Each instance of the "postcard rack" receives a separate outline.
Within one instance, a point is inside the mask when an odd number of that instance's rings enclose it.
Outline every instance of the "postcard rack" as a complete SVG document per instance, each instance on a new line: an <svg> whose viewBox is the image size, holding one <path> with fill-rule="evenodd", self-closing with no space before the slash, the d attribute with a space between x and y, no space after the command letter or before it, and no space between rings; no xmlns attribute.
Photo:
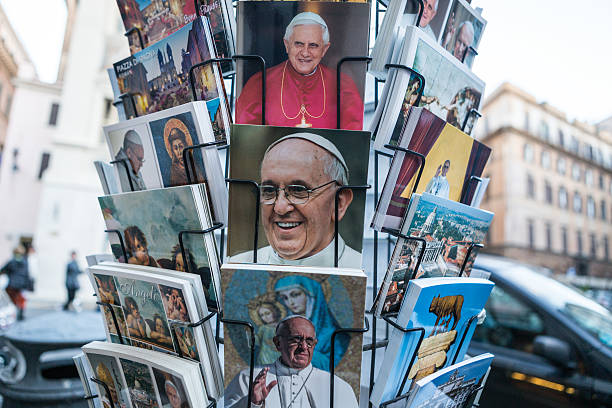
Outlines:
<svg viewBox="0 0 612 408"><path fill-rule="evenodd" d="M332 339L330 369L330 408L334 408L334 349L336 336L342 333L363 334L372 329L371 343L363 345L363 352L370 351L369 391L372 390L375 378L376 350L388 346L389 326L404 333L419 332L418 345L424 340L425 329L421 327L406 329L393 320L397 313L385 314L380 317L387 326L387 334L382 340L377 341L377 319L372 310L366 310L366 316L363 328L340 328L333 332ZM250 360L249 365L249 392L247 406L251 406L251 397L253 388L255 365L255 329L250 322L239 320L224 319L222 314L217 311L216 305L210 305L211 312L197 323L171 322L171 327L180 326L197 327L209 321L216 315L216 329L215 342L218 348L225 341L220 335L220 322L229 325L241 326L247 331ZM262 78L261 104L262 116L262 125L266 125L266 62L260 55L234 55L228 58L212 58L194 65L190 68L188 76L193 101L197 100L195 72L205 66L239 60L251 61L259 65ZM378 296L378 278L379 234L387 233L388 257L393 238L400 238L419 243L420 248L414 270L408 280L415 278L424 256L426 242L423 238L406 236L397 230L384 228L380 231L374 230L373 262L372 269L374 298ZM251 187L255 197L254 213L253 262L257 263L257 245L259 236L260 191L258 182L251 180L228 178L229 149L226 154L225 172L226 182L230 184L239 184ZM221 141L191 146L184 149L183 156L188 184L194 183L191 173L195 175L194 150L215 147L219 150L228 149L229 144ZM350 62L370 62L372 58L365 56L349 56L341 59L337 65L337 102L336 122L337 128L341 128L341 69L344 64ZM204 234L220 230L221 236L219 257L223 262L225 227L217 222L213 227L206 230L195 230L181 231L179 239L183 260L187 255L182 240L182 234ZM425 90L425 78L415 70L402 64L386 64L384 68L404 70L419 81L416 98L413 105L418 106ZM415 193L425 166L425 158L422 154L398 146L384 145L386 149L410 155L420 161L418 174L411 193ZM374 212L377 206L380 192L379 187L379 157L393 158L393 154L384 151L374 150ZM417 356L418 346L407 368L397 395L394 399L381 403L380 407L384 408L393 403L409 397L409 392L399 396L407 381L409 373ZM481 115L477 110L471 109L464 119L461 128L465 133L470 134L476 121ZM232 72L221 75L226 79L231 79L231 91L227 99L231 112L234 108L236 73ZM387 5L381 0L376 0L375 23L376 36L380 25L380 14L385 12ZM338 212L338 195L343 189L364 190L369 189L371 185L343 185L335 194L335 211ZM462 264L459 276L462 276L474 249L484 247L480 244L471 244L468 249ZM334 265L338 267L338 217L336 216L334 236ZM478 177L472 176L463 188L461 202L467 197L471 185L483 181ZM456 352L460 350L471 327L478 320L476 315L468 320L467 326ZM122 94L119 98L125 107L125 98L129 99L135 116L137 116L136 104L132 94ZM111 304L97 303L110 309L120 341L124 342ZM374 102L376 106L379 101L379 93L378 84L385 81L374 77ZM423 0L413 0L418 6L417 26L422 17L424 8ZM123 257L128 259L121 233L117 230L106 230L119 236ZM463 62L470 54L478 55L474 47L469 47L463 55ZM131 30L124 35L129 36L137 32L142 47L142 36L139 30ZM207 408L215 408L218 402L209 397L212 402ZM109 390L107 384L101 384L109 395ZM474 390L472 399L483 387ZM455 353L452 360L454 364L459 354ZM198 15L197 0L194 1ZM367 317L367 314L371 315L371 323ZM128 178L132 189L132 179ZM373 407L369 401L368 406Z"/></svg>
<svg viewBox="0 0 612 408"><path fill-rule="evenodd" d="M130 167L128 164L128 159L115 159L117 160L113 160L108 164L121 164L124 169L129 183L130 189L131 192L135 191L131 175Z"/></svg>

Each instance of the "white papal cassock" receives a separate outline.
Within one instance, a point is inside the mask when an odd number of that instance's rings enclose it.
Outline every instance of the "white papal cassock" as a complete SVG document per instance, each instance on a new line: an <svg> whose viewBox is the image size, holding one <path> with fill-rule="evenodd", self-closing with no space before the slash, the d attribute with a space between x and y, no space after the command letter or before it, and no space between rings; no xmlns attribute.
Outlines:
<svg viewBox="0 0 612 408"><path fill-rule="evenodd" d="M309 364L306 368L300 370L288 367L278 360L274 363L255 368L254 379L264 367L269 367L266 379L266 386L276 379L279 383L271 389L263 405L251 404L251 408L328 408L330 399L330 373L316 368ZM226 389L224 399L226 408L247 408L247 400L249 381L249 370L247 369L239 373L230 383ZM335 374L334 387L334 406L345 408L358 408L358 402L351 386Z"/></svg>

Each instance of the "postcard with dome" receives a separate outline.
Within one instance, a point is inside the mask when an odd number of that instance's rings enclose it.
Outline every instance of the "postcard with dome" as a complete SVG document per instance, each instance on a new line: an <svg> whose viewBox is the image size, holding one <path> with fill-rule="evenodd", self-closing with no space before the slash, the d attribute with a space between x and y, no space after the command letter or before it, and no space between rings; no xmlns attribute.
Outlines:
<svg viewBox="0 0 612 408"><path fill-rule="evenodd" d="M215 54L211 31L206 18L202 17L194 20L164 39L138 52L131 56L113 64L113 68L118 84L117 91L130 96L122 99L127 106L127 110L136 110L136 117L177 106L196 100L202 100L218 105L224 125L223 130L229 130L230 116L220 69L213 63L194 70L195 87L195 96L190 89L189 71L194 65L212 58Z"/></svg>
<svg viewBox="0 0 612 408"><path fill-rule="evenodd" d="M335 332L342 328L363 328L366 284L366 275L362 270L345 268L322 268L244 264L223 264L222 269L222 285L224 318L248 322L254 326L255 354L254 390L265 389L251 394L251 403L265 404L266 408L328 405L332 364L335 388L334 395L335 406L357 408L359 399L362 338L360 333ZM225 352L224 350L225 407L246 407L249 396L249 383L250 339L245 334L244 326L224 323ZM317 400L315 405L308 402Z"/></svg>
<svg viewBox="0 0 612 408"><path fill-rule="evenodd" d="M196 4L199 8L199 15L207 17L210 21L211 30L213 34L217 57L228 57L234 54L234 40L235 24L227 11L232 9L232 3L225 0L164 0L116 0L123 21L126 32L137 28L139 32L128 35L130 50L132 54L140 50L139 34L145 48L161 40L192 21L196 18ZM233 68L231 62L222 67L225 73Z"/></svg>
<svg viewBox="0 0 612 408"><path fill-rule="evenodd" d="M397 240L386 275L374 305L376 316L399 311L409 281L416 278L446 276L457 276L465 262L463 276L469 276L478 251L473 249L466 260L471 245L482 243L493 218L493 213L432 195L425 192L423 195L414 194L401 230L402 235L413 238L417 238L423 241L411 240L400 237ZM415 270L421 252L424 252L418 271Z"/></svg>

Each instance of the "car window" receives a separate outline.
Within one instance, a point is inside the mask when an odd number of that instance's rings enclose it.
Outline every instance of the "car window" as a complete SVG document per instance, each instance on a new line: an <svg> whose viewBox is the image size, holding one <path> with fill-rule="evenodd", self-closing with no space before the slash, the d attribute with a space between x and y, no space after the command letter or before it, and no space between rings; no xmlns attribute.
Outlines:
<svg viewBox="0 0 612 408"><path fill-rule="evenodd" d="M493 345L510 348L526 352L533 353L532 349L533 341L537 335L543 334L544 330L544 326L541 318L533 309L521 301L498 286L495 286L485 307L487 316L483 324L477 327L474 336L474 340L489 343Z"/></svg>

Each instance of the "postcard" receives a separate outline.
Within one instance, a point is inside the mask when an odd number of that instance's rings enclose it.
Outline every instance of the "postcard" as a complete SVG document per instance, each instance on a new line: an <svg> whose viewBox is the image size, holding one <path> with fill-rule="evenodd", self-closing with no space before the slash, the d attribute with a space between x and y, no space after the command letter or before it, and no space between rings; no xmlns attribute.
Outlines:
<svg viewBox="0 0 612 408"><path fill-rule="evenodd" d="M102 386L98 385L98 393L101 397L101 402L103 407L110 406L110 400L115 407L124 408L130 407L128 390L123 383L121 375L121 371L114 357L98 354L91 354L87 353L86 355L90 365L94 373L95 378L105 383L109 387L110 396Z"/></svg>
<svg viewBox="0 0 612 408"><path fill-rule="evenodd" d="M368 54L368 31L371 6L367 3L312 1L244 1L238 3L238 31L237 48L239 54L253 54L262 56L266 62L266 112L265 125L325 128L337 129L337 63L346 56L360 56ZM341 91L341 129L363 130L364 100L366 62L351 62L343 65L340 85ZM261 110L261 85L262 75L257 63L245 62L237 65L237 82L236 123L262 125ZM300 49L309 43L306 52ZM260 24L264 20L274 24Z"/></svg>
<svg viewBox="0 0 612 408"><path fill-rule="evenodd" d="M288 408L294 399L298 406L308 406L308 401L313 398L327 407L329 399L330 368L333 363L335 388L334 399L336 406L357 408L359 399L362 338L361 334L338 333L332 346L332 334L339 328L363 328L366 276L362 270L342 268L319 268L261 265L223 264L222 276L224 318L250 322L255 327L255 374L261 383L268 384L278 380L277 391L271 392L261 401L252 398L253 404L265 403L266 408ZM248 396L248 389L241 386L249 374L249 349L243 326L224 324L225 403L227 407L243 407ZM291 388L291 377L298 389Z"/></svg>
<svg viewBox="0 0 612 408"><path fill-rule="evenodd" d="M187 260L183 259L178 237L180 230L203 230L211 227L210 214L204 199L206 195L203 191L204 185L198 185L174 187L98 197L99 203L107 228L119 231L122 235L129 263L154 267L158 266L168 269L199 274L202 278L207 300L211 306L215 307L219 287L218 274L219 263L215 241L211 234L184 236L185 253ZM119 261L124 261L119 240L116 234L109 234L112 252Z"/></svg>
<svg viewBox="0 0 612 408"><path fill-rule="evenodd" d="M126 32L134 28L139 30L145 48L156 43L196 19L195 2L190 0L177 0L170 2L161 2L153 0L116 0L119 8ZM200 15L209 18L214 40L217 57L228 57L232 55L234 46L232 28L228 26L227 2L220 0L198 0L197 3L200 9ZM141 45L137 33L132 33L128 38L130 45L131 55L141 50ZM223 68L224 72L233 69L231 64Z"/></svg>
<svg viewBox="0 0 612 408"><path fill-rule="evenodd" d="M195 75L195 96L190 90L189 71L193 65L210 59L214 52L210 29L206 18L201 16L162 40L113 65L117 79L119 92L128 93L133 97L138 116L159 111L184 104L192 101L192 96L196 100L202 100L219 105L224 130L229 128L230 117L221 73L216 64L210 64L198 70ZM227 139L226 135L221 139Z"/></svg>
<svg viewBox="0 0 612 408"><path fill-rule="evenodd" d="M121 358L119 358L122 367L127 387L128 387L133 405L138 406L145 406L153 408L159 408L154 387L149 368L148 366L137 362Z"/></svg>
<svg viewBox="0 0 612 408"><path fill-rule="evenodd" d="M471 251L470 258L466 259L470 246L483 242L493 218L493 213L432 195L424 192L423 195L414 195L400 232L405 236L425 239L425 246L421 243L398 237L386 275L375 303L376 315L398 312L408 283L412 277L421 278L443 276L458 276L465 262L463 276L469 276L478 250ZM415 274L416 265L421 251L425 251L419 269Z"/></svg>
<svg viewBox="0 0 612 408"><path fill-rule="evenodd" d="M487 280L475 278L460 278L445 277L439 278L418 279L410 281L406 297L408 301L404 302L397 318L398 325L408 329L421 327L425 330L424 339L417 350L420 331L413 331L405 333L393 328L382 364L373 388L370 400L377 408L382 402L391 400L413 389L417 381L441 369L451 365L453 360L462 361L477 323L474 321L470 326L469 321L480 313L486 303L494 284ZM410 365L412 358L416 353L413 363ZM461 341L465 333L465 341Z"/></svg>
<svg viewBox="0 0 612 408"><path fill-rule="evenodd" d="M443 34L440 37L440 44L458 60L466 63L468 67L472 66L474 55L469 52L469 46L477 50L486 24L479 11L473 9L467 1L463 0L453 0Z"/></svg>
<svg viewBox="0 0 612 408"><path fill-rule="evenodd" d="M436 406L445 406L468 407L472 406L480 388L484 385L488 371L494 357L490 352L465 360L429 375L416 382L415 386L405 406L409 408L420 408Z"/></svg>
<svg viewBox="0 0 612 408"><path fill-rule="evenodd" d="M284 264L333 267L335 258L336 207L338 211L338 266L361 268L361 259L366 190L341 189L348 185L364 185L367 181L369 142L370 132L320 129L311 129L306 132L290 127L281 127L246 125L234 125L232 129L232 142L230 146L230 178L252 180L260 185L260 215L255 214L257 198L251 185L231 184L228 232L228 254L231 262L254 262L254 253L255 216L260 216L257 250L257 263Z"/></svg>
<svg viewBox="0 0 612 408"><path fill-rule="evenodd" d="M463 195L465 202L471 202L475 187L468 182L473 175L480 178L490 154L491 149L423 108L411 108L410 116L419 120L410 121L411 125L405 128L398 146L420 153L425 157L425 162L416 193L424 192L455 201L460 201ZM380 231L383 227L399 229L411 196L422 161L415 156L397 150L392 161L371 226ZM465 187L470 189L464 194Z"/></svg>

